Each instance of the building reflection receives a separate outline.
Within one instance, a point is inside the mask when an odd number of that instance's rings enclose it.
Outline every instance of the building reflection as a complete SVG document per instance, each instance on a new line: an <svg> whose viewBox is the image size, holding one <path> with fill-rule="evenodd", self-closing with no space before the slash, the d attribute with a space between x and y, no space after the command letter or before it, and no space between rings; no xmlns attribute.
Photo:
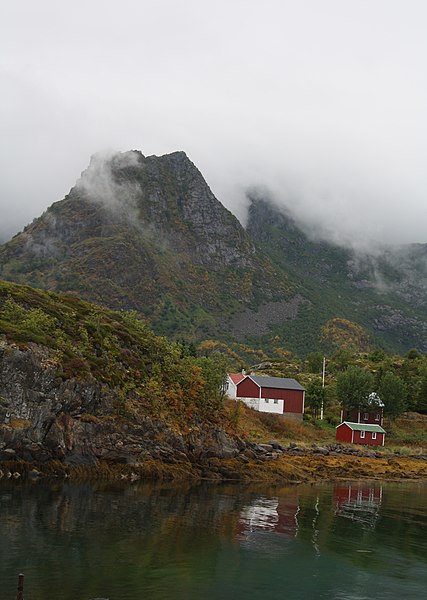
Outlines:
<svg viewBox="0 0 427 600"><path fill-rule="evenodd" d="M335 484L333 492L333 497L334 511L335 515L355 521L359 522L365 526L375 526L382 500L383 491L380 483L373 483L360 482L349 484Z"/></svg>
<svg viewBox="0 0 427 600"><path fill-rule="evenodd" d="M242 543L246 545L259 545L259 536L256 534L269 533L280 534L289 538L296 538L298 533L299 526L298 522L299 504L299 500L297 495L290 497L260 497L254 500L251 504L244 506L240 512L236 530L236 538Z"/></svg>

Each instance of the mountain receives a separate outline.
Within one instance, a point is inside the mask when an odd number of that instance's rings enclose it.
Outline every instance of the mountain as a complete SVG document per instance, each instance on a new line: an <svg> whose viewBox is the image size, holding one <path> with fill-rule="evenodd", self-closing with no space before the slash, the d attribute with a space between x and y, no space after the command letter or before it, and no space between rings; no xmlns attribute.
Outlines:
<svg viewBox="0 0 427 600"><path fill-rule="evenodd" d="M144 157L140 152L132 151L111 156L93 156L89 167L65 199L52 205L44 214L0 249L0 278L55 291L75 292L85 298L113 308L134 309L149 318L156 332L193 339L227 334L225 316L246 307L257 307L261 302L279 300L293 295L284 273L276 274L277 268L254 244L239 222L214 196L198 170L182 151L159 157Z"/></svg>
<svg viewBox="0 0 427 600"><path fill-rule="evenodd" d="M413 347L427 352L426 264L427 246L415 245L397 250L388 249L374 256L357 254L328 242L315 240L284 210L265 198L251 197L246 229L215 197L199 171L183 152L145 157L138 150L108 155L95 155L70 193L0 248L0 278L54 291L70 292L113 309L133 309L149 321L155 332L190 341L219 340L242 352L261 348L268 354L284 348L302 355L314 350L332 350L342 340L358 349L381 346L401 353Z"/></svg>
<svg viewBox="0 0 427 600"><path fill-rule="evenodd" d="M331 320L348 321L361 325L370 336L371 341L395 351L405 352L413 346L427 352L427 245L411 245L398 248L388 248L374 254L357 252L326 241L313 238L282 208L277 207L272 201L257 197L250 197L247 231L251 237L277 265L286 271L290 282L306 301L304 308L288 329L288 337L298 337L303 330L315 346L319 331Z"/></svg>

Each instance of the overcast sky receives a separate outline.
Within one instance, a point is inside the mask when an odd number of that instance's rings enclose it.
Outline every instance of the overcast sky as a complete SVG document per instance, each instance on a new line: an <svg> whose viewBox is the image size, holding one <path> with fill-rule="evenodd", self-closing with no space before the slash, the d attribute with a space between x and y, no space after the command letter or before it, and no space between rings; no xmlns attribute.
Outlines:
<svg viewBox="0 0 427 600"><path fill-rule="evenodd" d="M219 199L243 220L244 216L244 189L253 185L264 186L299 217L318 226L329 235L358 244L370 239L399 242L427 242L427 3L423 0L154 0L76 0L67 3L56 0L1 1L0 18L0 237L16 232L56 200L62 199L88 164L90 155L103 149L139 149L146 155L184 150L201 171Z"/></svg>

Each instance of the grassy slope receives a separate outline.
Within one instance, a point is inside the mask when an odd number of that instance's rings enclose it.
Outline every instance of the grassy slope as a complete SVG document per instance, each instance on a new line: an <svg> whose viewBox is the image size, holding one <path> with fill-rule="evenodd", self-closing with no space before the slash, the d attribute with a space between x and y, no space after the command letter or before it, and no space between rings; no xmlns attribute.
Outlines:
<svg viewBox="0 0 427 600"><path fill-rule="evenodd" d="M254 411L248 408L242 403L238 403L237 411L235 401L228 401L227 406L230 415L237 423L237 431L243 436L260 443L274 439L285 445L291 443L296 443L302 447L308 447L314 444L330 444L335 442L335 426L326 421L305 421L301 423L278 419L274 416ZM386 445L381 451L398 451L402 453L421 453L427 451L427 416L419 415L415 413L409 413L392 422L386 419L384 425L387 432Z"/></svg>

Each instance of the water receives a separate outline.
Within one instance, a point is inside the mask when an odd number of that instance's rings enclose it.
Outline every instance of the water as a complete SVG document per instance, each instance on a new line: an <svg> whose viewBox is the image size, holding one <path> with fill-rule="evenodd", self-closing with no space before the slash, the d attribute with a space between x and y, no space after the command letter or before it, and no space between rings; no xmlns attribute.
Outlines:
<svg viewBox="0 0 427 600"><path fill-rule="evenodd" d="M350 600L426 600L427 593L427 486L422 484L341 483L313 486L279 487L200 484L196 486L138 485L114 486L32 483L10 481L0 484L0 599L15 600L17 573L25 573L25 600L88 600L99 597L114 600L239 600L319 599Z"/></svg>

